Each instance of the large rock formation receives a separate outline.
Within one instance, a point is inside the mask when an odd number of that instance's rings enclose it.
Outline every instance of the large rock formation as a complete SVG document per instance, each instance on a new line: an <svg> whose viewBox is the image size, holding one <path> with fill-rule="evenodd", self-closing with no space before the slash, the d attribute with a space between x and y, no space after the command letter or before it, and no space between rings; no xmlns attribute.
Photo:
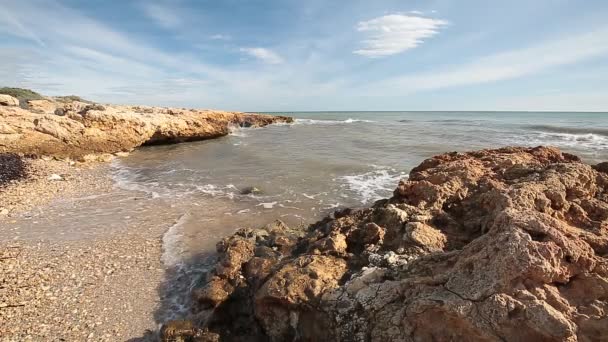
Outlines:
<svg viewBox="0 0 608 342"><path fill-rule="evenodd" d="M111 153L127 151L144 144L170 143L199 140L217 137L228 134L231 126L254 127L283 122L291 122L292 118L287 117L207 110L193 110L187 109L132 106L103 105L74 101L60 101L49 98L41 100L30 100L27 104L28 110L15 105L7 106L0 106L0 152L15 152L36 155L48 155L77 158L90 154Z"/></svg>
<svg viewBox="0 0 608 342"><path fill-rule="evenodd" d="M278 222L262 229L242 229L217 244L218 260L215 267L201 277L200 283L193 291L193 314L187 320L167 322L160 331L164 341L559 341L604 341L608 339L608 174L601 164L596 169L579 161L577 157L552 148L509 148L463 153L449 153L426 160L412 170L408 179L400 182L392 198L377 202L372 208L340 211L302 231L292 230Z"/></svg>

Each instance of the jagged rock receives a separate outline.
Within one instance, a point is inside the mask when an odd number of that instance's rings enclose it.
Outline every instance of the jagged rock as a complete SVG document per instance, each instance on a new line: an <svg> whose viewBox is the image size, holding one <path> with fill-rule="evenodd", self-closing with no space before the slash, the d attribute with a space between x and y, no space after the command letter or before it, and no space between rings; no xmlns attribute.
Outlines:
<svg viewBox="0 0 608 342"><path fill-rule="evenodd" d="M9 95L1 94L0 95L0 106L19 106L19 100L16 98Z"/></svg>
<svg viewBox="0 0 608 342"><path fill-rule="evenodd" d="M240 194L244 195L255 194L259 194L263 192L258 188L253 186L248 186L250 187L245 187L240 190Z"/></svg>
<svg viewBox="0 0 608 342"><path fill-rule="evenodd" d="M30 111L35 113L44 114L53 114L56 112L58 104L54 101L49 99L41 99L39 100L28 100L27 103Z"/></svg>
<svg viewBox="0 0 608 342"><path fill-rule="evenodd" d="M140 107L94 104L77 101L58 101L50 99L28 101L28 110L17 106L0 106L0 121L4 132L19 132L19 134L3 134L0 152L13 152L31 155L50 155L60 157L69 157L76 160L85 155L92 154L113 153L132 150L136 147L146 144L162 144L209 139L229 134L229 127L246 123L252 126L263 126L274 123L294 121L289 117L206 110L171 109L154 107Z"/></svg>
<svg viewBox="0 0 608 342"><path fill-rule="evenodd" d="M218 244L218 263L195 292L203 290L206 305L199 306L191 319L197 329L217 334L221 340L320 341L334 340L347 341L602 341L608 336L608 176L601 165L592 167L583 163L576 157L552 148L508 148L462 153L449 153L426 160L412 170L408 179L400 182L392 198L377 202L372 208L340 211L298 233L279 223L260 230L243 229ZM218 292L205 291L210 285Z"/></svg>

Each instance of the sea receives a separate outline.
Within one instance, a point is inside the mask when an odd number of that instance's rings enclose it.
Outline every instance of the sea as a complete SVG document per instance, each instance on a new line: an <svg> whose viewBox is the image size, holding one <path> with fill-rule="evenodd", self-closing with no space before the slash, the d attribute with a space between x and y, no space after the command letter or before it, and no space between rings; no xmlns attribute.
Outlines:
<svg viewBox="0 0 608 342"><path fill-rule="evenodd" d="M233 128L230 135L217 139L182 144L142 147L126 157L114 159L110 167L115 190L107 194L64 200L60 204L28 214L29 227L20 230L18 238L73 239L91 238L108 232L161 227L163 231L163 261L167 267L176 267L201 255L212 253L217 241L242 227L258 227L279 219L292 226L305 226L340 208L368 206L379 199L391 196L400 179L406 179L410 170L425 159L444 152L473 150L506 146L554 146L579 156L587 163L608 162L608 113L528 112L281 112L296 118L293 124L278 124L260 128ZM255 188L254 193L242 193L246 188Z"/></svg>

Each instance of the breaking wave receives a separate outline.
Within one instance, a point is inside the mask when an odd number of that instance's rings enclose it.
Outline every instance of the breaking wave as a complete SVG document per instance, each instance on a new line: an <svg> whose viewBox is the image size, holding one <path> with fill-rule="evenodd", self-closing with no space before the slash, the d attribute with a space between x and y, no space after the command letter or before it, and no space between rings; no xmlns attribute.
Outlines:
<svg viewBox="0 0 608 342"><path fill-rule="evenodd" d="M353 123L371 123L375 122L371 120L367 120L349 118L345 120L332 120L310 119L295 119L295 120L294 124L315 125L337 125Z"/></svg>
<svg viewBox="0 0 608 342"><path fill-rule="evenodd" d="M403 172L399 172L391 168L386 168L382 169L378 168L375 170L360 174L350 175L338 177L336 180L343 182L343 187L347 191L355 194L357 199L363 204L368 204L376 200L390 196L400 180L407 177L407 174Z"/></svg>
<svg viewBox="0 0 608 342"><path fill-rule="evenodd" d="M525 128L536 131L552 133L571 134L585 135L590 134L600 135L608 137L608 128L603 128L581 127L570 127L547 125L528 125L530 126L525 126Z"/></svg>

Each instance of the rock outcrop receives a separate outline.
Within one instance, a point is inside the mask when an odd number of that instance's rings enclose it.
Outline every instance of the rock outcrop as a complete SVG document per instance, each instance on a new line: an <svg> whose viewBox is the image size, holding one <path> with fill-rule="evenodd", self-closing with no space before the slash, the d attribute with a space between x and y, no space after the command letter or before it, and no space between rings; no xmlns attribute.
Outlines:
<svg viewBox="0 0 608 342"><path fill-rule="evenodd" d="M218 262L202 278L193 291L193 313L187 320L166 323L160 333L165 341L553 341L605 341L608 337L608 175L605 167L590 167L576 157L552 148L533 148L507 148L464 153L449 153L426 160L411 171L408 179L401 181L390 199L377 201L372 208L340 211L302 231L292 230L279 221L262 229L244 228L217 244Z"/></svg>
<svg viewBox="0 0 608 342"><path fill-rule="evenodd" d="M9 95L1 94L0 95L0 106L19 106L19 100Z"/></svg>
<svg viewBox="0 0 608 342"><path fill-rule="evenodd" d="M18 105L0 106L0 152L12 152L30 155L50 155L60 157L80 158L89 154L113 153L130 150L143 144L154 144L173 143L206 139L227 135L232 126L257 127L275 123L291 122L292 118L281 116L261 115L222 111L134 106L103 105L74 101L58 101L50 98L41 100L30 100L27 104L28 109L19 108ZM9 100L4 100L5 94L0 100L10 104Z"/></svg>

